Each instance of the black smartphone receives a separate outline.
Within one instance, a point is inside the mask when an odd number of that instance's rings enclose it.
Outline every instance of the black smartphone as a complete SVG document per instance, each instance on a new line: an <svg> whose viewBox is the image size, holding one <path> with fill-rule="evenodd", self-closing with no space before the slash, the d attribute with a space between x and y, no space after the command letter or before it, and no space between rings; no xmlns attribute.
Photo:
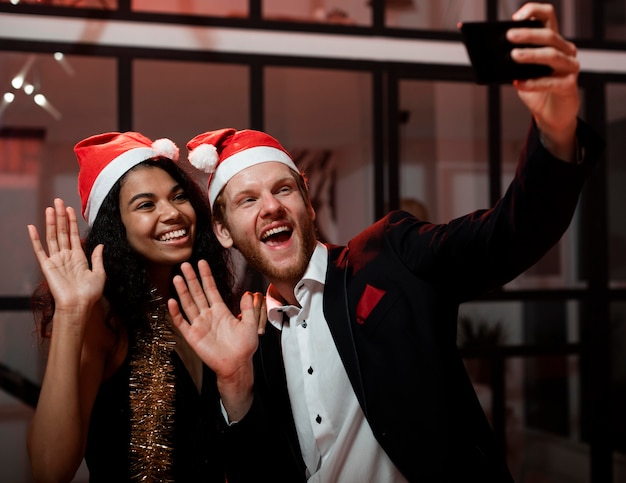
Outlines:
<svg viewBox="0 0 626 483"><path fill-rule="evenodd" d="M460 22L458 26L462 34L462 38L468 54L475 76L475 80L478 84L509 83L515 80L522 80L547 76L552 73L552 68L548 66L539 64L523 64L515 62L511 57L510 52L515 47L535 47L530 45L520 44L513 44L506 39L506 32L511 28L519 27L530 28L538 28L543 26L539 20L528 20L514 21L505 21Z"/></svg>

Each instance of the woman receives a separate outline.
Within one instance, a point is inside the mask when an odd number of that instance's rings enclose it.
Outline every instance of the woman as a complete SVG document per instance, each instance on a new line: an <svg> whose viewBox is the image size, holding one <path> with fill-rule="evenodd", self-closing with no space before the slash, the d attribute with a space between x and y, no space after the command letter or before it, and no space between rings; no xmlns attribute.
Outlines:
<svg viewBox="0 0 626 483"><path fill-rule="evenodd" d="M203 193L176 164L179 149L169 140L152 141L138 133L104 133L82 140L74 148L80 167L78 183L83 215L91 228L81 244L75 211L58 198L45 212L47 254L33 225L28 226L29 236L46 280L34 294L34 308L43 338L51 342L40 397L29 431L27 448L36 481L71 481L84 456L92 481L225 481L216 437L219 400L214 375L199 359L171 323L165 303L173 295L172 280L186 260L196 267L199 259L209 260L219 293L228 301L231 288L227 255L212 233L210 213ZM246 294L242 300L252 297L256 321L264 317L262 296Z"/></svg>

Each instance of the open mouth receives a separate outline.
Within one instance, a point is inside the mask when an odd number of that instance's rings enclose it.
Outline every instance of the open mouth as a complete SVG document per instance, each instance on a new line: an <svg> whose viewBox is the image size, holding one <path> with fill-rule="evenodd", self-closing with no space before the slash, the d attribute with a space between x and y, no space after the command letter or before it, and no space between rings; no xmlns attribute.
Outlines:
<svg viewBox="0 0 626 483"><path fill-rule="evenodd" d="M174 230L166 233L162 235L158 238L158 240L164 242L173 240L185 237L187 234L187 229L177 229L179 230Z"/></svg>
<svg viewBox="0 0 626 483"><path fill-rule="evenodd" d="M290 239L292 233L292 229L287 226L282 226L273 228L264 233L261 239L262 242L270 246L278 245L287 241Z"/></svg>

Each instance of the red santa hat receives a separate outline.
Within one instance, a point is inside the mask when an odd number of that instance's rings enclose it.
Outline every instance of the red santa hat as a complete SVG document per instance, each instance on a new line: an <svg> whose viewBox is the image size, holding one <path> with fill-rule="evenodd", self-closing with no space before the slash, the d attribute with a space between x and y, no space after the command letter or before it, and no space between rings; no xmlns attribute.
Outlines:
<svg viewBox="0 0 626 483"><path fill-rule="evenodd" d="M212 207L217 196L232 177L241 171L251 166L266 162L279 162L286 165L298 173L298 169L287 150L274 138L263 132L252 130L238 130L231 128L225 128L219 130L206 132L198 135L187 143L190 163L197 168L209 174L208 185L209 202Z"/></svg>
<svg viewBox="0 0 626 483"><path fill-rule="evenodd" d="M179 156L179 149L171 140L164 138L153 141L137 132L108 132L89 137L76 144L74 149L80 168L78 179L78 189L81 200L83 218L92 225L105 198L115 183L131 168L144 161L158 157L164 157L177 161Z"/></svg>

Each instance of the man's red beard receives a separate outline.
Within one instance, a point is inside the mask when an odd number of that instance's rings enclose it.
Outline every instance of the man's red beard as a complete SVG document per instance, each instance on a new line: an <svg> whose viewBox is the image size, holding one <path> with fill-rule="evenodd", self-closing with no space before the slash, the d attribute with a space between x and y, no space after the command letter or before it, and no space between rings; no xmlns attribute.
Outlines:
<svg viewBox="0 0 626 483"><path fill-rule="evenodd" d="M265 257L261 252L256 240L252 240L248 238L238 241L234 239L234 245L241 253L251 267L261 273L270 281L283 282L296 282L301 279L306 270L311 256L315 248L316 242L315 228L312 220L309 224L299 225L296 227L304 227L301 229L296 228L291 236L301 236L300 253L299 251L296 263L286 268L279 268Z"/></svg>

